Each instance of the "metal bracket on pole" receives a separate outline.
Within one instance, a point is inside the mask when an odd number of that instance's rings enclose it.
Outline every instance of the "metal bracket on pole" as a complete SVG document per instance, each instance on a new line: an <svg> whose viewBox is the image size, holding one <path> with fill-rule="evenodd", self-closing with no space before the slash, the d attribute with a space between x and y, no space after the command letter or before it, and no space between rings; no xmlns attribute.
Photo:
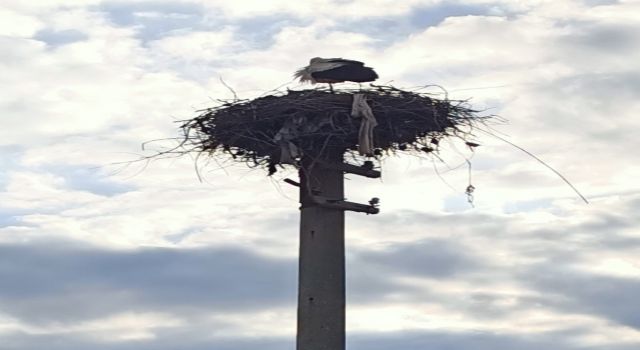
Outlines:
<svg viewBox="0 0 640 350"><path fill-rule="evenodd" d="M373 198L369 203L369 205L356 203L343 200L330 199L322 196L316 195L309 197L313 202L319 206L327 208L352 211L359 212L363 212L369 214L379 214L379 209L377 206L378 202L378 198Z"/></svg>
<svg viewBox="0 0 640 350"><path fill-rule="evenodd" d="M363 212L369 214L379 214L379 199L374 197L370 200L368 205L347 201L343 199L333 199L321 195L321 192L314 188L306 187L306 201L301 199L302 208L316 205L322 207L332 209L348 211ZM373 169L373 163L367 160L362 166L358 166L346 163L332 163L316 160L324 168L338 170L346 173L350 173L372 178L379 178L382 174L378 171ZM283 181L294 186L302 188L302 184L293 180L287 178Z"/></svg>
<svg viewBox="0 0 640 350"><path fill-rule="evenodd" d="M379 202L379 198L374 197L369 201L369 205L346 201L345 200L331 199L318 195L320 191L312 190L312 194L308 197L312 203L322 207L334 209L354 211L357 212L363 212L369 214L378 214L379 210L378 206ZM283 181L296 187L300 187L300 183L287 178Z"/></svg>
<svg viewBox="0 0 640 350"><path fill-rule="evenodd" d="M357 166L352 164L344 163L330 163L322 161L319 161L323 166L328 168L341 170L346 173L350 173L366 177L373 178L377 178L381 177L381 172L373 169L373 164L371 161L367 161L361 166Z"/></svg>

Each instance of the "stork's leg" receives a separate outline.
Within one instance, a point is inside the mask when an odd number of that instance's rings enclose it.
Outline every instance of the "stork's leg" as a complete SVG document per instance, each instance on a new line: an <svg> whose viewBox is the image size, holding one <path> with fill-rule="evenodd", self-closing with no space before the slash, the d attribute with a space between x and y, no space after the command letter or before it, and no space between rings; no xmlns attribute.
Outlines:
<svg viewBox="0 0 640 350"><path fill-rule="evenodd" d="M333 93L334 93L333 87L332 84L333 83L329 83L330 92Z"/></svg>

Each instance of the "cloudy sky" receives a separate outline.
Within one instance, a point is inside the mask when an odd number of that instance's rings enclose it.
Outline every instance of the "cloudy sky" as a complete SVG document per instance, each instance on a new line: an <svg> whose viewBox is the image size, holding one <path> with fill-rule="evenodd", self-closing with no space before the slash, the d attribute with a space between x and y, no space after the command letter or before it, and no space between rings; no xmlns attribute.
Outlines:
<svg viewBox="0 0 640 350"><path fill-rule="evenodd" d="M233 95L220 83L221 76L242 98L252 98L277 87L306 88L290 81L292 72L315 56L360 59L375 67L382 80L403 88L437 83L447 89L451 98L468 99L475 106L509 119L495 127L500 136L529 150L560 171L591 201L587 206L560 179L529 156L489 135L478 133L476 155L452 143L440 153L446 164L408 156L389 159L382 164L383 180L347 178L348 199L361 202L380 196L383 210L378 216L347 213L348 345L351 350L413 349L637 349L640 344L640 155L640 103L640 2L633 0L463 0L155 1L76 0L0 1L0 350L150 349L294 349L296 293L298 209L296 190L280 181L294 171L269 179L263 171L213 162L202 170L199 182L191 157L127 166L118 163L138 159L142 141L177 136L176 122ZM463 158L473 156L474 208L463 193L469 181Z"/></svg>

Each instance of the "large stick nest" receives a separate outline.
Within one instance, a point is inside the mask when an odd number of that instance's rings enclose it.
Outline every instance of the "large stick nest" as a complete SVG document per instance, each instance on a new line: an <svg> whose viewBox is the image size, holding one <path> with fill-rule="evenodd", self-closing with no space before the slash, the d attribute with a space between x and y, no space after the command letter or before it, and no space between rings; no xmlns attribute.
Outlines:
<svg viewBox="0 0 640 350"><path fill-rule="evenodd" d="M331 93L325 89L290 90L250 100L240 100L224 101L218 106L202 110L200 115L183 123L181 127L184 133L183 147L191 151L213 155L219 152L228 153L234 160L246 162L251 166L268 167L271 175L275 170L275 164L291 163L291 159L285 160L282 155L283 147L294 146L303 154L321 158L337 152L349 152L357 156L361 119L351 117L353 94L364 93L378 124L373 131L374 152L368 156L381 157L398 151L428 153L437 151L441 138L452 136L466 139L475 123L484 120L466 102L434 98L432 94L415 91L405 91L389 86L375 86L367 89L341 89ZM285 128L288 132L283 141L282 132Z"/></svg>

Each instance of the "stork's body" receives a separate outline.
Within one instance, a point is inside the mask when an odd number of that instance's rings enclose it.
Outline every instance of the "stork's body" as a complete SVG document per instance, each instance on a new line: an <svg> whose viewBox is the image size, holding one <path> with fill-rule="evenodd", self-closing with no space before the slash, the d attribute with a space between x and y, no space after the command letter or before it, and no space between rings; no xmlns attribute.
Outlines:
<svg viewBox="0 0 640 350"><path fill-rule="evenodd" d="M362 82L370 82L375 80L379 77L372 68L364 66L364 62L339 58L324 58L316 57L311 59L309 65L300 69L295 73L294 77L298 78L302 82L309 82L313 84L320 83L329 83L331 88L331 84L348 81L361 83Z"/></svg>

